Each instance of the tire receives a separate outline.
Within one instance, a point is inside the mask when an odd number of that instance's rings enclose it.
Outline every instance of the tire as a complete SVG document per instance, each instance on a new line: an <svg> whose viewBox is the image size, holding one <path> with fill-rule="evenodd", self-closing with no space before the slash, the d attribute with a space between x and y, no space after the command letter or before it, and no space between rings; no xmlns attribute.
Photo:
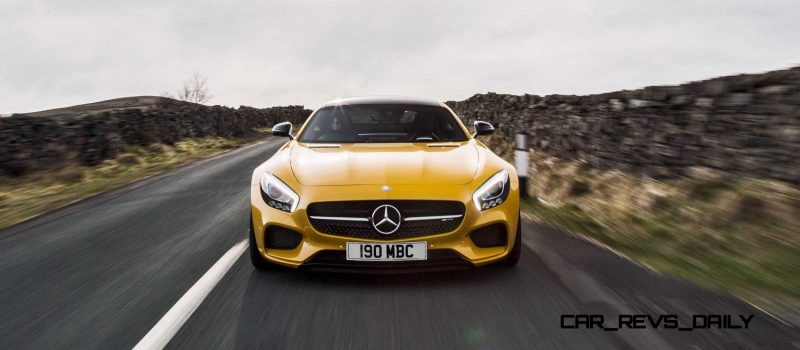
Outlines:
<svg viewBox="0 0 800 350"><path fill-rule="evenodd" d="M252 217L250 218L249 233L249 247L250 259L252 264L256 269L264 271L275 270L277 267L277 265L269 262L261 256L260 252L259 252L255 238L255 235L252 222Z"/></svg>
<svg viewBox="0 0 800 350"><path fill-rule="evenodd" d="M514 267L519 262L521 254L522 238L521 224L521 220L518 220L517 230L516 235L515 241L513 245L511 250L507 256L502 262L501 264L506 267Z"/></svg>

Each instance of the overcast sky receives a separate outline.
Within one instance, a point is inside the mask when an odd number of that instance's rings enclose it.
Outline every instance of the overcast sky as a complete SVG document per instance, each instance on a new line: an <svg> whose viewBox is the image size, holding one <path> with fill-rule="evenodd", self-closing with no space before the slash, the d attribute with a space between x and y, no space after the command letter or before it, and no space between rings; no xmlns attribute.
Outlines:
<svg viewBox="0 0 800 350"><path fill-rule="evenodd" d="M721 75L762 72L800 64L800 0L742 1L644 1L433 1L225 1L127 1L110 0L80 1L0 0L0 113L33 111L132 95L157 95L173 91L196 72L206 76L214 97L209 104L266 106L302 103L311 108L336 97L378 94L426 95L442 100L463 99L480 92L548 94L586 94L703 79Z"/></svg>

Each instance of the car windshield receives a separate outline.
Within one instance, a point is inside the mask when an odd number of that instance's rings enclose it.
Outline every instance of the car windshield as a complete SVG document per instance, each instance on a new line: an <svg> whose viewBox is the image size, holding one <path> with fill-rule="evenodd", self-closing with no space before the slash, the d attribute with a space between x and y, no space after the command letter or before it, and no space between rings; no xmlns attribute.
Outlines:
<svg viewBox="0 0 800 350"><path fill-rule="evenodd" d="M326 107L318 110L312 118L300 136L299 141L307 143L387 143L410 142L443 142L466 141L468 138L454 117L447 109L437 106L394 104L360 104Z"/></svg>

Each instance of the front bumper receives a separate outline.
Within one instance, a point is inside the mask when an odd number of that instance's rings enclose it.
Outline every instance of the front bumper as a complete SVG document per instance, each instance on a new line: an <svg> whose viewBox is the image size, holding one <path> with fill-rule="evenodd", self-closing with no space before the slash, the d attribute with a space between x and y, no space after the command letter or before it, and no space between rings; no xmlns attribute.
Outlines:
<svg viewBox="0 0 800 350"><path fill-rule="evenodd" d="M259 184L251 185L251 211L256 242L260 253L268 261L290 267L299 267L305 264L313 265L315 257L329 256L337 251L344 251L347 242L399 242L424 241L428 243L429 252L436 250L447 250L439 253L454 253L464 261L476 266L487 264L504 259L513 246L516 236L519 214L519 200L518 183L511 181L509 198L502 205L483 211L477 210L472 202L472 189L462 185L393 185L390 191L383 191L379 185L335 186L316 186L303 188L297 210L293 213L287 213L267 206L262 199ZM306 208L310 203L328 201L361 200L408 200L455 200L464 203L466 209L463 220L458 228L451 232L429 236L392 240L373 240L339 236L321 233L313 228L306 213ZM264 233L266 228L273 225L291 229L302 235L302 241L295 249L266 249L264 242ZM469 235L473 230L497 223L504 225L508 234L507 245L481 248L474 244Z"/></svg>

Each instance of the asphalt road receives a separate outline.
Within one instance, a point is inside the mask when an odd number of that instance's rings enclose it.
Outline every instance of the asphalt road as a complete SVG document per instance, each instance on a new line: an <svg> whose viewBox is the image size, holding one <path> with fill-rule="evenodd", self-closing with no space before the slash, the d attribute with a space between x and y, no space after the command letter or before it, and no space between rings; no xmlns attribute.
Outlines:
<svg viewBox="0 0 800 350"><path fill-rule="evenodd" d="M293 271L256 272L243 254L169 343L168 348L298 348L417 348L421 349L460 348L470 349L525 348L800 348L800 332L741 301L703 289L690 283L661 276L569 234L526 221L522 260L515 269L487 268L415 274L371 275ZM85 201L0 233L0 349L40 348L113 349L132 348L213 264L234 245L246 238L249 180L252 169L269 157L280 145L281 140L274 140L219 156ZM674 329L622 329L614 332L597 329L560 329L561 314L602 314L614 326L618 314L677 314L682 324L690 325L692 315L712 314L755 315L748 329L678 331Z"/></svg>

